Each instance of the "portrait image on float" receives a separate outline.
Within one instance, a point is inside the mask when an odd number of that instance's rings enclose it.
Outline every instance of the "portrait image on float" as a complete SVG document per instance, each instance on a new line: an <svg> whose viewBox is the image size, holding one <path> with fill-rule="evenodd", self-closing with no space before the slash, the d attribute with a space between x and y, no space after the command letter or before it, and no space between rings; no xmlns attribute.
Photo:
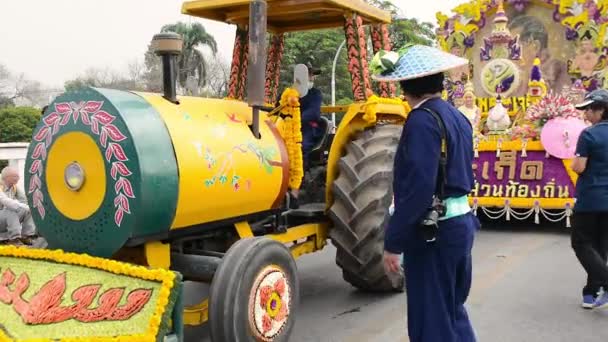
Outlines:
<svg viewBox="0 0 608 342"><path fill-rule="evenodd" d="M565 86L571 87L576 81L581 81L587 92L607 84L605 63L608 46L607 24L608 18L608 6L599 6L597 0L577 1L558 0L550 4L541 0L518 1L505 0L489 2L463 1L452 10L454 14L450 16L439 13L437 17L439 26L437 33L439 45L446 51L462 51L462 56L471 60L471 78L482 114L491 108L497 84L502 86L503 105L510 107L515 100L518 108L510 108L510 113L526 109L525 99L527 92L527 83L536 58L541 59L541 70L548 89L559 92ZM448 88L462 80L448 75ZM447 90L451 100L453 91Z"/></svg>

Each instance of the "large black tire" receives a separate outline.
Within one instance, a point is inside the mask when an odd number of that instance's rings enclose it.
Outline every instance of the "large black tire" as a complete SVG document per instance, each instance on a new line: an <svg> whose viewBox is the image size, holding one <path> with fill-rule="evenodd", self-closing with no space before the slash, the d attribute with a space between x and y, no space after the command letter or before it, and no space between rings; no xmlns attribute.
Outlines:
<svg viewBox="0 0 608 342"><path fill-rule="evenodd" d="M295 261L290 252L283 244L264 237L240 239L228 250L215 274L210 288L209 309L209 321L211 338L213 342L288 341L294 323L299 301L299 285ZM265 324L269 324L270 329L264 330Z"/></svg>
<svg viewBox="0 0 608 342"><path fill-rule="evenodd" d="M389 273L385 270L383 261L384 243L384 233L389 217L388 211L392 201L393 193L392 187L394 159L403 126L392 124L384 124L365 130L346 146L346 153L339 161L339 174L332 186L334 201L328 213L334 224L329 234L333 243L337 247L336 262L343 272L343 278L358 289L375 292L404 291L404 274Z"/></svg>

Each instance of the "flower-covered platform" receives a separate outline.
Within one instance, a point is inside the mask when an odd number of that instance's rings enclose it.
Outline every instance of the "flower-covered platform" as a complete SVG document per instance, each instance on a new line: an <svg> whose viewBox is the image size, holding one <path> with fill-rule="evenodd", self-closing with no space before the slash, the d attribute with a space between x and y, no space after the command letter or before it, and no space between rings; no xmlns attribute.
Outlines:
<svg viewBox="0 0 608 342"><path fill-rule="evenodd" d="M162 341L169 333L179 333L181 329L179 310L180 306L181 276L177 273L159 269L150 269L107 259L102 259L80 254L66 253L59 250L45 250L9 246L0 248L0 336L0 341L151 341Z"/></svg>

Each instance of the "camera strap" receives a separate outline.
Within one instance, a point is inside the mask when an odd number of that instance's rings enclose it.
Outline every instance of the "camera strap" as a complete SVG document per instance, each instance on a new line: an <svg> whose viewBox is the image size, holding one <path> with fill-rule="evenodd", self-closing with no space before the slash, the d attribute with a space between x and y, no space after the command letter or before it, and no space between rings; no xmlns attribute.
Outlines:
<svg viewBox="0 0 608 342"><path fill-rule="evenodd" d="M445 185L447 182L447 132L445 124L443 120L439 114L432 110L427 108L419 108L426 111L432 115L438 123L440 130L441 143L439 163L438 173L437 177L436 194L435 194L438 199L442 201L445 199Z"/></svg>

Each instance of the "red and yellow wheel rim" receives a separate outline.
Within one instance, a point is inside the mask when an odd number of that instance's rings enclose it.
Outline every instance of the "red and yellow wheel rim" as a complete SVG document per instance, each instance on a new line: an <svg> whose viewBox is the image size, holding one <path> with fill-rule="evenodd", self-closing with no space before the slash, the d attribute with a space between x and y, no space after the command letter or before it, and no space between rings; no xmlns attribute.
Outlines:
<svg viewBox="0 0 608 342"><path fill-rule="evenodd" d="M257 341L271 341L282 332L287 325L290 313L291 296L290 285L286 274L278 265L268 265L259 272L254 282L250 293L249 308L249 322Z"/></svg>

